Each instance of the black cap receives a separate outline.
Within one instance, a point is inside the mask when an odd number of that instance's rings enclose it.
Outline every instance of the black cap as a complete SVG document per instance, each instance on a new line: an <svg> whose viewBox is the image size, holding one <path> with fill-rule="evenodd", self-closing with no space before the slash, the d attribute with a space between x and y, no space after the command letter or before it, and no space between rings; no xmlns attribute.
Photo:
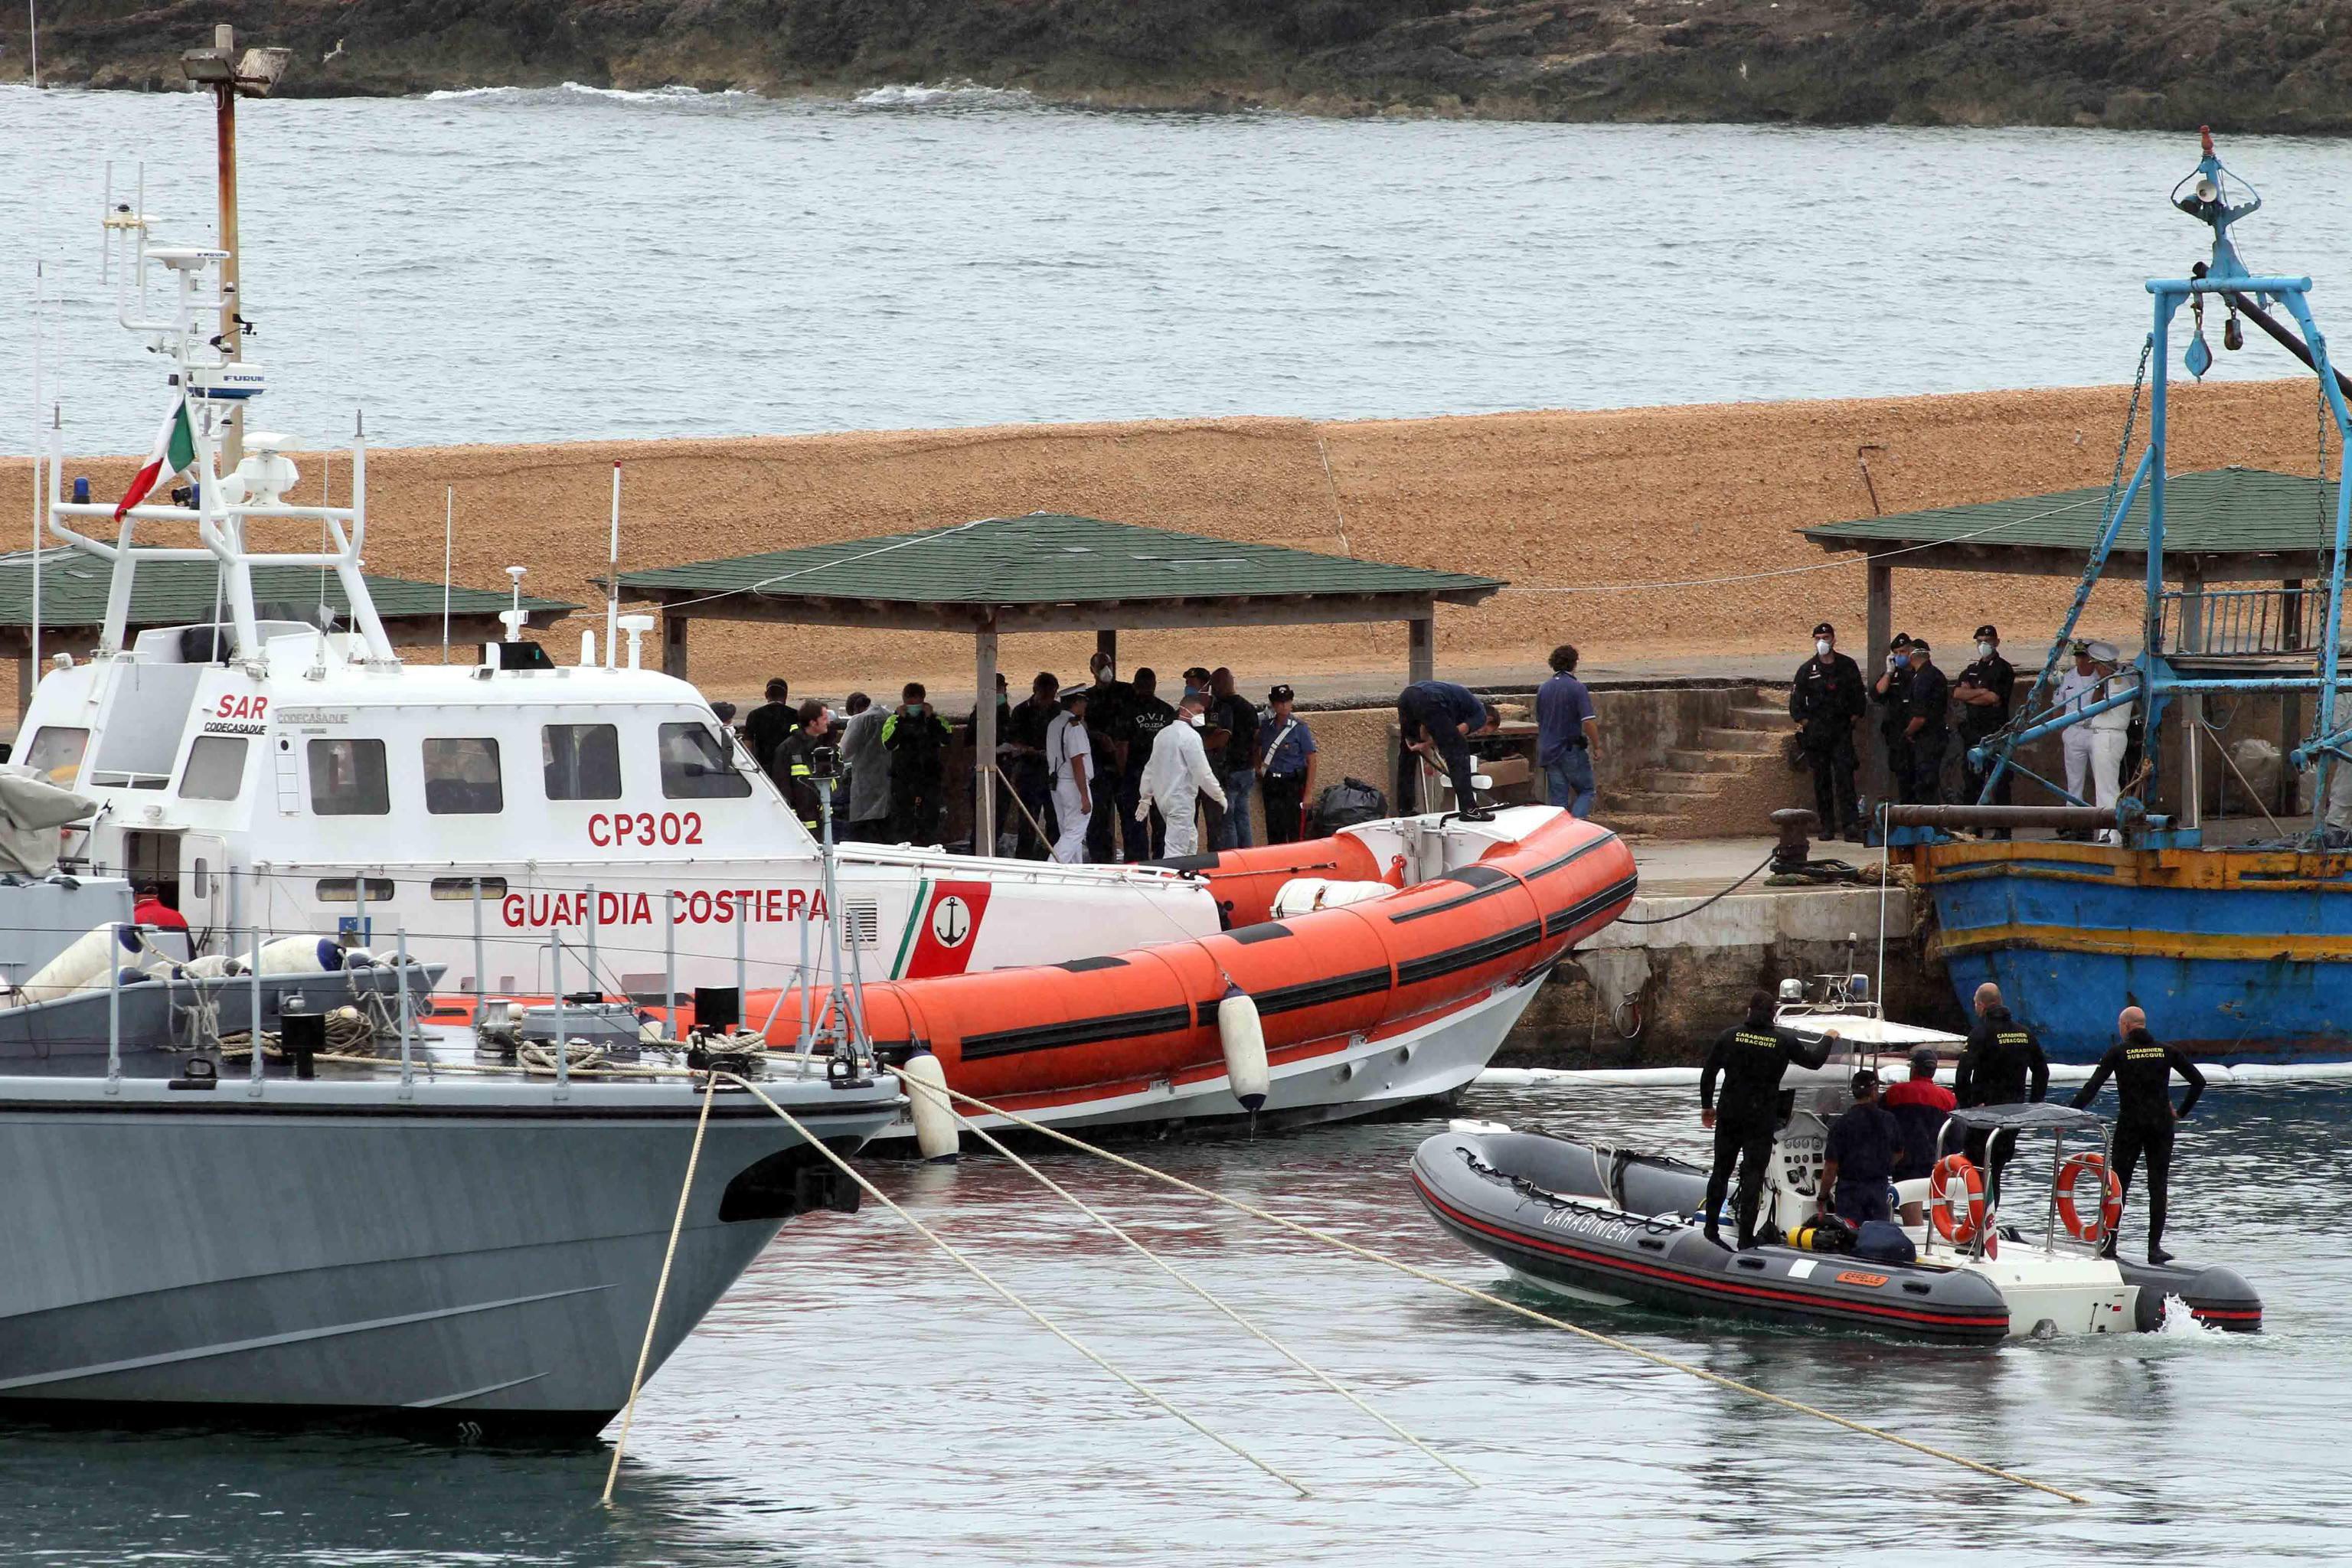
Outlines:
<svg viewBox="0 0 2352 1568"><path fill-rule="evenodd" d="M1922 1045L1915 1047L1910 1053L1909 1063L1916 1076L1933 1077L1938 1065L1938 1058L1934 1047Z"/></svg>
<svg viewBox="0 0 2352 1568"><path fill-rule="evenodd" d="M1997 628L1989 623L1978 627L1973 635L1977 640L1984 640L1998 641Z"/></svg>
<svg viewBox="0 0 2352 1568"><path fill-rule="evenodd" d="M1834 626L1829 622L1825 621L1816 626L1812 635L1817 637L1834 637Z"/></svg>
<svg viewBox="0 0 2352 1568"><path fill-rule="evenodd" d="M1858 1096L1865 1087L1874 1089L1879 1080L1874 1069L1864 1067L1853 1073L1850 1080L1850 1090Z"/></svg>
<svg viewBox="0 0 2352 1568"><path fill-rule="evenodd" d="M1930 645L1926 638L1922 637L1913 639L1910 645L1910 651L1916 653L1926 653L1931 651Z"/></svg>
<svg viewBox="0 0 2352 1568"><path fill-rule="evenodd" d="M1890 651L1906 649L1912 645L1912 639L1908 634L1897 632L1890 640L1889 647Z"/></svg>
<svg viewBox="0 0 2352 1568"><path fill-rule="evenodd" d="M1295 700L1295 693L1293 688L1286 684L1277 684L1269 690L1268 699L1270 702L1290 701Z"/></svg>

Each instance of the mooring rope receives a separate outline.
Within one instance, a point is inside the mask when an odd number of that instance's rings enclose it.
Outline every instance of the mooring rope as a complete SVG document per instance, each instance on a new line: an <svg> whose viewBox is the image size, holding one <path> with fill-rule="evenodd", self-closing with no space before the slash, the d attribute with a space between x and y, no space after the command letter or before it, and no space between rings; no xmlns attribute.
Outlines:
<svg viewBox="0 0 2352 1568"><path fill-rule="evenodd" d="M948 1107L950 1113L991 1148L1141 1256L1244 1330L1390 1431L1472 1487L1480 1486L1476 1479L1433 1449L1427 1443L1364 1401L1361 1397L1309 1362L1161 1257L1125 1229L1048 1176L976 1122ZM937 1092L937 1086L925 1083L895 1068L890 1068L910 1094Z"/></svg>
<svg viewBox="0 0 2352 1568"><path fill-rule="evenodd" d="M946 1093L981 1110L1156 1180L1225 1205L1277 1226L1381 1264L1464 1296L1648 1362L1977 1473L2081 1505L2088 1500L2053 1485L1857 1421L1523 1306L1312 1226L1308 1226L1130 1159L950 1087Z"/></svg>
<svg viewBox="0 0 2352 1568"><path fill-rule="evenodd" d="M1733 883L1690 908L1669 915L1646 919L1620 915L1616 923L1643 925L1668 923L1697 913L1735 891L1769 866L1778 852L1773 854Z"/></svg>
<svg viewBox="0 0 2352 1568"><path fill-rule="evenodd" d="M605 1507L611 1504L646 1370L692 1190L717 1083L715 1073L707 1081L677 1204L628 1397L622 1415L622 1427L615 1443L601 1501Z"/></svg>
<svg viewBox="0 0 2352 1568"><path fill-rule="evenodd" d="M1306 1498L1315 1496L1307 1487L1184 1411L1060 1327L1039 1310L994 1278L885 1194L842 1156L814 1136L796 1118L763 1092L758 1085L733 1073L715 1073L744 1088L854 1182L1003 1300L1150 1403Z"/></svg>

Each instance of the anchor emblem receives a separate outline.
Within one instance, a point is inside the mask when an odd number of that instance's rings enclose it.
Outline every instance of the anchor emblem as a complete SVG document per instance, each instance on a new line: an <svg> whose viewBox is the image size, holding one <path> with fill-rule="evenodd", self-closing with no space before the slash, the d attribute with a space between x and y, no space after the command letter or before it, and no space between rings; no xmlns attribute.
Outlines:
<svg viewBox="0 0 2352 1568"><path fill-rule="evenodd" d="M934 908L931 919L931 931L941 947L951 949L960 947L971 933L971 921L969 908L961 898L950 895L941 898Z"/></svg>

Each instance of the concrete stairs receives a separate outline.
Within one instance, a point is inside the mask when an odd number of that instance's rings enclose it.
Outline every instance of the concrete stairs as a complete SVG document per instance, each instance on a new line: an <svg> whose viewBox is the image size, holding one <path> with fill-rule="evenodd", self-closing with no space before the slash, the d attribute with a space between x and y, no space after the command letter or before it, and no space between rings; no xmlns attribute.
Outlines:
<svg viewBox="0 0 2352 1568"><path fill-rule="evenodd" d="M1768 829L1760 812L1745 809L1750 802L1777 805L1787 790L1781 748L1792 727L1787 715L1785 695L1762 690L1735 693L1719 723L1703 725L1695 735L1676 737L1692 742L1665 750L1664 766L1628 778L1605 776L1596 816L1627 838L1711 837L1732 832L1759 833Z"/></svg>

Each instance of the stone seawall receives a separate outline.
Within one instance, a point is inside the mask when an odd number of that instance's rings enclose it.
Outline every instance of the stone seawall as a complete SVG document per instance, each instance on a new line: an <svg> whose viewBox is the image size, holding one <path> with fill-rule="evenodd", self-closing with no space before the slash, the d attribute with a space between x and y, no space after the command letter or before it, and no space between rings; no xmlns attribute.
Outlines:
<svg viewBox="0 0 2352 1568"><path fill-rule="evenodd" d="M1504 576L1515 585L1480 607L1439 612L1440 667L1541 673L1543 653L1563 639L1622 669L1664 656L1770 654L1795 666L1824 616L1860 640L1865 587L1858 556L1832 563L1794 530L1858 516L1889 510L1970 502L2104 482L2112 465L2126 394L2113 387L1347 423L1265 419L1039 426L810 437L379 449L370 454L368 566L380 574L438 578L445 489L456 498L457 580L502 590L506 564L528 564L531 592L589 602L604 562L611 463L625 463L624 564L642 568L1037 509ZM815 694L927 679L950 712L968 709L968 638L707 625L695 636L693 676L713 697L747 698L774 673ZM1292 679L1307 697L1343 676L1404 668L1401 626L1139 633L1122 641L1123 663L1234 665L1248 689ZM2241 463L2308 474L2314 463L2312 397L2307 382L2178 387L2173 401L2173 460L2179 469ZM1955 646L1982 619L2027 631L2055 620L2072 584L2061 579L1898 572L1895 624ZM1003 668L1082 673L1089 637L1007 637ZM2101 590L2095 629L2129 637L2138 595L2126 584ZM101 496L118 493L134 462L123 457L68 458ZM0 463L0 493L26 498L26 462ZM310 458L299 494L316 497L323 465Z"/></svg>

